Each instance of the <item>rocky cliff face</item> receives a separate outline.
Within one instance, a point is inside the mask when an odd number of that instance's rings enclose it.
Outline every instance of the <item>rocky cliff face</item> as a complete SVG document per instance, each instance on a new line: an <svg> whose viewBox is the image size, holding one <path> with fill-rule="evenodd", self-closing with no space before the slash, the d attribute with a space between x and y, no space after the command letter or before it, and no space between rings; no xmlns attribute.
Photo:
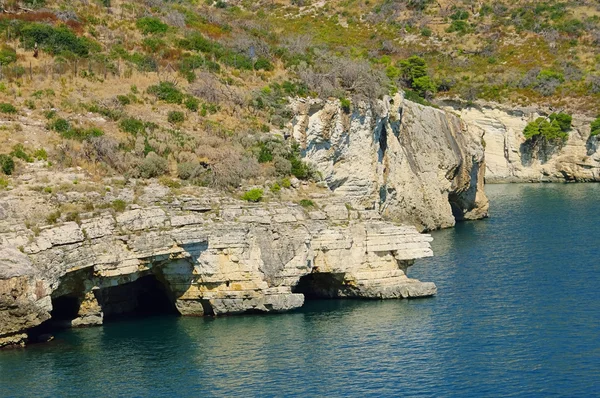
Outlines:
<svg viewBox="0 0 600 398"><path fill-rule="evenodd" d="M444 107L459 114L463 121L484 134L486 166L486 182L492 183L509 182L574 181L600 181L600 154L598 150L598 138L589 138L591 118L578 114L573 114L573 126L566 143L562 146L549 147L544 150L533 151L524 144L525 139L522 133L527 123L541 116L546 116L553 111L529 107L510 107L495 103L477 102L475 106L465 107L458 103L447 102Z"/></svg>
<svg viewBox="0 0 600 398"><path fill-rule="evenodd" d="M297 205L276 203L253 205L218 196L215 192L201 190L193 194L167 195L163 186L151 185L144 188L144 194L126 211L119 213L104 211L97 214L83 214L80 220L60 223L32 230L20 223L22 207L37 195L30 193L27 199L15 200L14 194L4 194L0 236L0 346L20 344L43 332L46 325L81 326L102 324L105 319L132 312L164 310L192 316L229 314L245 312L276 312L297 308L303 304L304 296L384 298L432 296L436 290L434 283L423 283L407 277L406 272L415 259L431 256L430 236L419 234L413 226L400 226L383 221L377 211L354 211L328 197L320 209L306 210ZM69 195L77 200L86 200L80 195Z"/></svg>
<svg viewBox="0 0 600 398"><path fill-rule="evenodd" d="M424 106L405 100L401 94L372 103L357 103L351 112L346 112L338 100L301 99L294 102L293 138L300 143L305 158L319 170L328 186L339 198L355 208L376 210L387 219L414 225L422 231L453 226L456 220L482 218L487 216L488 202L483 189L485 164L481 130L471 128L453 114L431 107Z"/></svg>

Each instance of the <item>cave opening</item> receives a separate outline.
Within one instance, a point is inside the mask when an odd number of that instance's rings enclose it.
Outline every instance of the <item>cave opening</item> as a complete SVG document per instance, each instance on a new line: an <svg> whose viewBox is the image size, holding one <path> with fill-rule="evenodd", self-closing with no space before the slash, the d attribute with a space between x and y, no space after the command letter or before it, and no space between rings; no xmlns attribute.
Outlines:
<svg viewBox="0 0 600 398"><path fill-rule="evenodd" d="M454 194L450 194L448 200L449 198L449 203L451 207L452 214L456 222L463 221L464 219L464 212L463 208L459 205L459 200L458 196Z"/></svg>
<svg viewBox="0 0 600 398"><path fill-rule="evenodd" d="M104 315L104 320L109 322L127 317L143 317L155 315L178 314L172 294L165 284L158 279L154 274L141 277L132 282L124 284L100 289L94 292L96 297Z"/></svg>
<svg viewBox="0 0 600 398"><path fill-rule="evenodd" d="M292 293L303 293L306 300L336 298L344 295L343 292L347 287L344 283L344 274L328 273L312 273L301 277L296 286L292 288Z"/></svg>

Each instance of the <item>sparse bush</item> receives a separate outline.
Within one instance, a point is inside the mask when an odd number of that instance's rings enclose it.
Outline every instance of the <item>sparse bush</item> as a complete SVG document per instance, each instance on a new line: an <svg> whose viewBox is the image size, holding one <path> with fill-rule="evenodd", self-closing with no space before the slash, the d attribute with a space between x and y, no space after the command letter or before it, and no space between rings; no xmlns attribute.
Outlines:
<svg viewBox="0 0 600 398"><path fill-rule="evenodd" d="M39 148L41 149L37 149L33 154L33 157L37 159L38 160L47 160L48 156L46 150L43 148Z"/></svg>
<svg viewBox="0 0 600 398"><path fill-rule="evenodd" d="M185 100L184 103L185 107L189 110L193 112L197 112L199 108L200 103L198 99L192 96L188 96Z"/></svg>
<svg viewBox="0 0 600 398"><path fill-rule="evenodd" d="M12 48L6 45L2 45L1 47L0 45L0 64L3 65L7 65L16 61L17 57L15 49Z"/></svg>
<svg viewBox="0 0 600 398"><path fill-rule="evenodd" d="M144 17L136 20L136 26L142 33L147 34L166 33L168 29L168 25L162 22L158 18L152 17Z"/></svg>
<svg viewBox="0 0 600 398"><path fill-rule="evenodd" d="M260 56L254 64L254 68L255 70L259 70L272 71L274 68L273 64L267 59Z"/></svg>
<svg viewBox="0 0 600 398"><path fill-rule="evenodd" d="M278 184L280 183L274 182L276 183L271 184L270 189L271 192L275 193L280 192L281 188L282 187Z"/></svg>
<svg viewBox="0 0 600 398"><path fill-rule="evenodd" d="M48 214L46 218L46 222L49 224L56 224L61 216L61 212L57 210Z"/></svg>
<svg viewBox="0 0 600 398"><path fill-rule="evenodd" d="M284 188L289 189L291 186L291 182L289 178L286 177L281 180L281 186Z"/></svg>
<svg viewBox="0 0 600 398"><path fill-rule="evenodd" d="M185 118L183 112L177 111L170 111L168 114L168 122L172 124L179 124L184 122Z"/></svg>
<svg viewBox="0 0 600 398"><path fill-rule="evenodd" d="M13 150L10 155L13 157L17 158L29 163L33 162L33 158L29 155L27 154L23 145L21 144L16 144L13 148Z"/></svg>
<svg viewBox="0 0 600 398"><path fill-rule="evenodd" d="M123 106L128 105L132 102L131 101L129 97L125 95L118 95L117 98L118 102Z"/></svg>
<svg viewBox="0 0 600 398"><path fill-rule="evenodd" d="M303 199L299 201L299 203L302 207L307 208L311 208L315 207L315 203L311 200L307 199Z"/></svg>
<svg viewBox="0 0 600 398"><path fill-rule="evenodd" d="M596 135L600 134L600 117L598 117L592 122L590 126L591 128L590 136L598 136Z"/></svg>
<svg viewBox="0 0 600 398"><path fill-rule="evenodd" d="M147 91L150 94L155 95L159 99L169 103L177 104L181 104L184 99L184 94L178 89L174 83L162 81L157 85L150 86Z"/></svg>
<svg viewBox="0 0 600 398"><path fill-rule="evenodd" d="M145 158L140 164L138 168L139 173L142 178L151 178L160 176L164 174L168 171L168 165L167 160L161 157L154 152L149 152Z"/></svg>
<svg viewBox="0 0 600 398"><path fill-rule="evenodd" d="M347 114L349 114L351 110L351 101L348 99L343 97L341 98L340 99L340 104L343 111Z"/></svg>
<svg viewBox="0 0 600 398"><path fill-rule="evenodd" d="M116 212L122 212L126 210L127 204L124 200L119 199L115 199L111 204L112 209Z"/></svg>
<svg viewBox="0 0 600 398"><path fill-rule="evenodd" d="M138 119L134 118L125 118L120 121L119 126L122 131L131 134L135 136L139 134L144 134L146 126L144 122Z"/></svg>
<svg viewBox="0 0 600 398"><path fill-rule="evenodd" d="M11 175L13 173L15 165L13 160L11 156L6 154L0 154L0 166L2 170L3 173L7 175Z"/></svg>
<svg viewBox="0 0 600 398"><path fill-rule="evenodd" d="M256 189L251 189L246 192L242 195L242 199L251 202L259 202L262 200L263 196L263 190L258 188L254 188Z"/></svg>
<svg viewBox="0 0 600 398"><path fill-rule="evenodd" d="M17 113L17 109L11 104L7 103L0 103L0 112L2 113L9 114L13 114Z"/></svg>

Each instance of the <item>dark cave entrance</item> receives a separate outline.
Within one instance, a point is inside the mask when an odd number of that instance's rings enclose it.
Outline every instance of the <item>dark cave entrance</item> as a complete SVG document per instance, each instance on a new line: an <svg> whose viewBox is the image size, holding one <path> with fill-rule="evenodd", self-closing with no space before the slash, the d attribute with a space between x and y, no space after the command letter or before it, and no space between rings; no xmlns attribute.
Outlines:
<svg viewBox="0 0 600 398"><path fill-rule="evenodd" d="M324 273L311 273L300 278L298 284L292 288L292 293L303 293L306 300L319 299L328 299L343 296L343 291L348 289L344 284L344 274Z"/></svg>
<svg viewBox="0 0 600 398"><path fill-rule="evenodd" d="M457 194L453 194L451 193L448 198L451 208L452 214L456 222L463 221L464 219L464 212L463 208L459 205L460 199Z"/></svg>
<svg viewBox="0 0 600 398"><path fill-rule="evenodd" d="M154 274L144 276L132 282L121 285L99 289L95 294L104 314L104 320L107 321L117 320L126 317L142 317L154 315L179 314L175 306L173 297L169 289Z"/></svg>

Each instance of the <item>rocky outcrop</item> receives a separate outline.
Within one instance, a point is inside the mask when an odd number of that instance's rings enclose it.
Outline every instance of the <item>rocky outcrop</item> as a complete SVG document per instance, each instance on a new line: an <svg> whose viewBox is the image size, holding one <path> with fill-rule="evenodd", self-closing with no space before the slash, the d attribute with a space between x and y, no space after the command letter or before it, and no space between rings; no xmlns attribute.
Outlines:
<svg viewBox="0 0 600 398"><path fill-rule="evenodd" d="M292 104L295 114L292 124L293 138L300 144L304 156L322 175L329 188L343 201L355 208L376 210L387 219L417 226L421 231L453 226L456 220L482 218L487 216L488 202L483 189L485 165L481 130L469 128L459 117L436 108L424 106L406 100L399 94L374 103L358 102L349 113L343 109L339 100L299 99Z"/></svg>
<svg viewBox="0 0 600 398"><path fill-rule="evenodd" d="M590 136L590 124L593 119L581 114L574 114L572 126L568 139L564 145L533 149L526 145L523 131L527 123L541 116L548 116L553 110L530 107L507 106L495 103L478 102L471 106L451 101L444 103L444 107L459 114L462 119L474 129L479 129L484 136L485 145L486 171L485 180L489 183L516 182L532 182L589 181L600 181L600 154L598 150L598 139Z"/></svg>
<svg viewBox="0 0 600 398"><path fill-rule="evenodd" d="M167 310L190 316L232 314L246 312L278 312L300 307L306 296L384 298L422 297L436 294L435 285L408 278L406 272L415 259L431 256L430 236L421 234L412 226L401 226L383 221L377 212L353 210L329 200L321 209L306 210L298 205L272 203L264 205L253 205L218 196L206 189L201 195L162 196L143 207L134 205L122 213L83 214L78 222L70 221L33 230L14 224L0 233L0 346L23 343L41 328L37 325L85 326L101 324L108 318L140 310ZM157 184L144 188L150 197L161 189Z"/></svg>

